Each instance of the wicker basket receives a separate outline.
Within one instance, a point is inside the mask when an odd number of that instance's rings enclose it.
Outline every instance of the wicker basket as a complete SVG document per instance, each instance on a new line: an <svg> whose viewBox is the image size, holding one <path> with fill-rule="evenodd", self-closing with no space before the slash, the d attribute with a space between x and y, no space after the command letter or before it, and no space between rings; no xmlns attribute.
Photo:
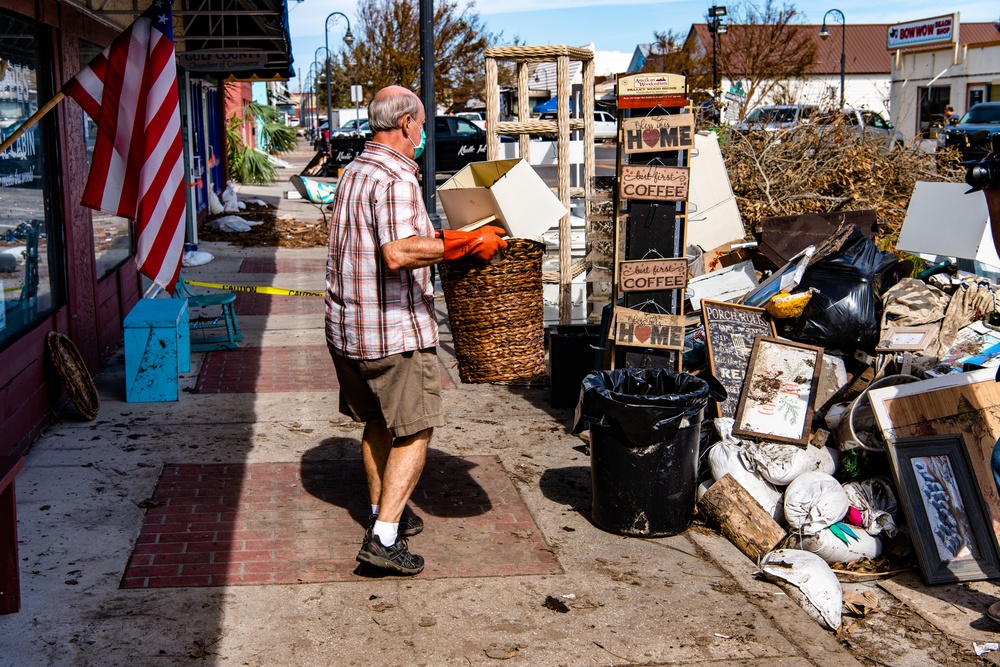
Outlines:
<svg viewBox="0 0 1000 667"><path fill-rule="evenodd" d="M543 243L526 239L509 239L503 259L488 265L474 258L441 264L440 269L461 381L471 383L525 381L545 374L543 318L542 257L545 247Z"/></svg>

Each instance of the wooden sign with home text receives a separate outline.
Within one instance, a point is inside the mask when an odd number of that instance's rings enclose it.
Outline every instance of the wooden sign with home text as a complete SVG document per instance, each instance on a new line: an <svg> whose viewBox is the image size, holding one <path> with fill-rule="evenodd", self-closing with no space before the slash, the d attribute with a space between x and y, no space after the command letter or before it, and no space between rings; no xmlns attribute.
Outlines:
<svg viewBox="0 0 1000 667"><path fill-rule="evenodd" d="M611 335L616 345L662 349L683 350L685 318L680 315L671 315L642 312L622 307L614 307L614 322L611 328Z"/></svg>
<svg viewBox="0 0 1000 667"><path fill-rule="evenodd" d="M686 201L688 196L689 176L689 169L685 167L673 167L650 165L622 165L621 178L619 185L619 193L622 198L634 200L671 201Z"/></svg>
<svg viewBox="0 0 1000 667"><path fill-rule="evenodd" d="M695 128L693 114L686 113L623 119L622 126L624 137L624 148L626 154L693 149L694 145Z"/></svg>
<svg viewBox="0 0 1000 667"><path fill-rule="evenodd" d="M619 284L621 291L625 293L668 290L673 289L685 289L687 281L687 261L683 259L654 259L650 260L632 260L619 262Z"/></svg>

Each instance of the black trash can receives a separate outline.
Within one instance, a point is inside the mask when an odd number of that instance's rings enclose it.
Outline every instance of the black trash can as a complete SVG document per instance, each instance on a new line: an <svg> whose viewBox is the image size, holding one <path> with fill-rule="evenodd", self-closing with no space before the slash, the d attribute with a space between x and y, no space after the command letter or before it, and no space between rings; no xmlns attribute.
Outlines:
<svg viewBox="0 0 1000 667"><path fill-rule="evenodd" d="M601 346L601 325L555 325L549 331L549 353L550 405L554 408L573 408L578 401L581 384L584 378L596 368L597 353Z"/></svg>
<svg viewBox="0 0 1000 667"><path fill-rule="evenodd" d="M602 371L588 375L583 382L575 419L575 433L583 429L583 422L589 422L591 435L592 521L601 529L621 535L651 537L674 535L686 529L694 513L698 472L700 430L704 408L713 396L717 398L720 390L692 375L659 368Z"/></svg>

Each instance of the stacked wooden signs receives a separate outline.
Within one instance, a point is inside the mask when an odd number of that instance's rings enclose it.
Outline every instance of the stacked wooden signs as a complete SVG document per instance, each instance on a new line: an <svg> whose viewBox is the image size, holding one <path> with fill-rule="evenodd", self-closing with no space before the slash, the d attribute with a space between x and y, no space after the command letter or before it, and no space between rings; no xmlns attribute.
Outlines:
<svg viewBox="0 0 1000 667"><path fill-rule="evenodd" d="M647 73L618 79L618 112L621 129L617 165L617 184L614 200L614 211L627 210L628 215L616 230L615 302L621 299L625 307L617 307L611 333L615 346L614 363L616 367L632 368L653 366L679 369L684 339L683 303L687 277L687 263L684 258L686 209L689 187L688 152L694 145L694 116L680 111L687 104L684 76L666 73Z"/></svg>

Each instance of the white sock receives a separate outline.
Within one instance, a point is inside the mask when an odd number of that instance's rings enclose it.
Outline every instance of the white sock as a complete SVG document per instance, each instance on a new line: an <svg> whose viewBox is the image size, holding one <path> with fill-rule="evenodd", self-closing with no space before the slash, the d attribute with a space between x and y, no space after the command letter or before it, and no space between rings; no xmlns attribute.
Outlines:
<svg viewBox="0 0 1000 667"><path fill-rule="evenodd" d="M380 505L376 504L372 504L371 507L371 513L377 516L378 513L380 508Z"/></svg>
<svg viewBox="0 0 1000 667"><path fill-rule="evenodd" d="M384 546L391 546L397 541L398 535L398 523L390 523L376 520L373 529L373 534L379 537L380 542Z"/></svg>

